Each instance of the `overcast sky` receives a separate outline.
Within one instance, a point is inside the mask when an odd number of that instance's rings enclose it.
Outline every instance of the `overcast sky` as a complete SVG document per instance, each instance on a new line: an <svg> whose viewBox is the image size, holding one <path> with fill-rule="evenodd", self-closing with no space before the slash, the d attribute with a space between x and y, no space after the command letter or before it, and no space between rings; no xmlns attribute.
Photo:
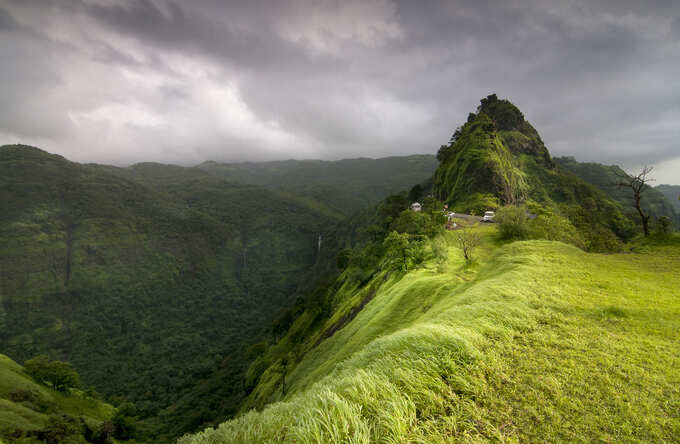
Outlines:
<svg viewBox="0 0 680 444"><path fill-rule="evenodd" d="M515 103L539 131L553 155L574 155L578 160L620 164L629 169L654 164L658 183L680 183L680 1L512 0L429 1L351 0L335 1L105 0L0 0L0 143L29 143L78 161L124 165L142 161L194 164L210 159L218 161L366 157L436 152L484 96L494 93Z"/></svg>

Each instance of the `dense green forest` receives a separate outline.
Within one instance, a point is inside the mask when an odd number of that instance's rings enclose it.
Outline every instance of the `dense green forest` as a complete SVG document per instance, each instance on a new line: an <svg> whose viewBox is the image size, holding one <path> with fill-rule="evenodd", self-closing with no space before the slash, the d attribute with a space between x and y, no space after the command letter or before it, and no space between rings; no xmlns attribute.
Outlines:
<svg viewBox="0 0 680 444"><path fill-rule="evenodd" d="M117 402L133 401L142 426L152 436L175 436L234 414L244 393L242 374L248 363L248 346L271 334L271 325L291 306L303 279L315 263L335 265L334 252L352 242L357 230L350 222L336 223L343 214L310 197L254 185L237 184L198 169L149 163L126 168L78 164L29 146L0 147L0 242L0 345L5 353L20 361L42 353L71 362L81 374L83 382ZM344 210L353 211L382 197L368 182L366 200L353 202ZM401 189L411 185L412 174L402 177ZM302 287L314 285L316 274L303 280ZM430 172L416 177L423 181ZM327 254L333 257L320 261Z"/></svg>
<svg viewBox="0 0 680 444"><path fill-rule="evenodd" d="M677 341L680 240L676 234L659 230L643 239L638 221L614 195L554 162L537 133L514 105L493 95L486 98L437 155L440 162L432 184L434 196L424 198L422 213L406 209L412 199L405 193L389 196L365 221L365 235L353 249L341 250L336 259L339 275L300 295L283 338L274 343L262 343L246 375L247 397L237 418L198 434L181 438L180 443L237 442L398 442L501 441L669 441L680 435L680 422L674 413L680 406ZM461 213L497 209L497 224L482 225L469 218L457 218L454 231L444 230L443 204Z"/></svg>

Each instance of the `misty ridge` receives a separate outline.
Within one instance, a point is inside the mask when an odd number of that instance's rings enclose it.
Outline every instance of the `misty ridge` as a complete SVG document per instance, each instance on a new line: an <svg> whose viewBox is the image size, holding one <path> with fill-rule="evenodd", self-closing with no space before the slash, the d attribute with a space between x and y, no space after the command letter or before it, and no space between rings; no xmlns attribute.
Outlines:
<svg viewBox="0 0 680 444"><path fill-rule="evenodd" d="M563 2L483 3L466 1L414 3L391 0L225 2L157 0L82 0L38 3L0 0L0 52L8 62L0 75L0 443L223 443L680 442L680 344L680 159L677 148L676 68L680 25L680 8L673 3Z"/></svg>

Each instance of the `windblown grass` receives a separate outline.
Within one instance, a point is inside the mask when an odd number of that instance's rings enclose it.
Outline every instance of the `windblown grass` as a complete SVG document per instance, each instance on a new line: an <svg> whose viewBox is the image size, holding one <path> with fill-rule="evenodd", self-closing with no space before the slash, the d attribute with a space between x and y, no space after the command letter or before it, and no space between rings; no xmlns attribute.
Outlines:
<svg viewBox="0 0 680 444"><path fill-rule="evenodd" d="M407 442L430 443L467 441L668 442L680 438L680 279L680 247L650 247L644 254L592 255L561 243L542 241L519 242L497 247L489 236L477 265L466 266L452 247L447 273L438 272L434 264L384 282L373 300L348 325L307 354L289 376L290 391L284 400L268 405L262 412L251 411L214 429L181 438L178 443L254 443L259 442L330 443Z"/></svg>

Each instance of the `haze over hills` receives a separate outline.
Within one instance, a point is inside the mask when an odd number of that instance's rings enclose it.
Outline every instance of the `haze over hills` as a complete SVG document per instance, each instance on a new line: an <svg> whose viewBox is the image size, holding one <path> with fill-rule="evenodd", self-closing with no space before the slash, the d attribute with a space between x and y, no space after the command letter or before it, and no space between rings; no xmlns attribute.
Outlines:
<svg viewBox="0 0 680 444"><path fill-rule="evenodd" d="M299 196L307 196L321 202L343 216L347 216L358 209L371 207L390 194L430 179L438 164L434 155L413 155L400 157L346 159L337 161L305 160L292 160L273 162L245 163L226 163L206 162L196 167L200 169L234 182L254 184L287 191Z"/></svg>

